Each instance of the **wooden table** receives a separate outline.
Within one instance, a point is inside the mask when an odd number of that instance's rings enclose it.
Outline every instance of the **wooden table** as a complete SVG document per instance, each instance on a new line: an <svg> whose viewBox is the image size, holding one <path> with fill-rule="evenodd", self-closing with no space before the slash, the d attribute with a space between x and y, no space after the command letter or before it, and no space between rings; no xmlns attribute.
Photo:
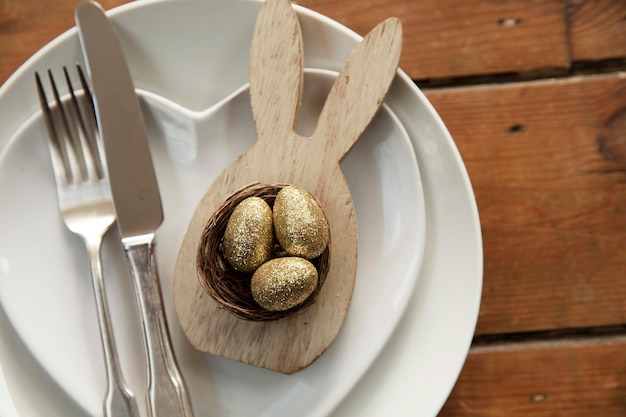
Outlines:
<svg viewBox="0 0 626 417"><path fill-rule="evenodd" d="M300 4L325 14L362 34L388 15L402 18L405 32L402 67L427 94L452 133L468 169L476 195L484 237L484 283L483 298L474 341L463 371L440 416L569 416L626 416L626 0L359 0L299 0ZM4 82L31 54L72 25L76 0L1 0L0 5L0 82ZM101 0L107 10L128 0Z"/></svg>

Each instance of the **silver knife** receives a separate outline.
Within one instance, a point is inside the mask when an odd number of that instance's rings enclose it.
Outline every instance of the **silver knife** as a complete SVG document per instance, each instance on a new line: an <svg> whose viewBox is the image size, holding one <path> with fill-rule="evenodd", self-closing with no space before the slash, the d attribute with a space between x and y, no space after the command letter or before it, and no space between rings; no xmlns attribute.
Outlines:
<svg viewBox="0 0 626 417"><path fill-rule="evenodd" d="M154 251L155 232L163 220L162 204L139 103L123 51L111 23L99 3L88 1L78 5L75 13L82 49L90 75L100 134L104 143L105 154L120 235L134 281L142 324L147 360L147 405L150 417L193 417L190 400L172 349L163 303Z"/></svg>

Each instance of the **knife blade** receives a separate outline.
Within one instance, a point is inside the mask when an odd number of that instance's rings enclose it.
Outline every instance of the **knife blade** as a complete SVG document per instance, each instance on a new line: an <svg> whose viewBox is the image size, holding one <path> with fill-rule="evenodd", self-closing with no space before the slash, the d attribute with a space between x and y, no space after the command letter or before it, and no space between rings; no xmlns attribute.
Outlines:
<svg viewBox="0 0 626 417"><path fill-rule="evenodd" d="M86 2L79 5L76 10L76 20L84 56L87 64L95 97L96 112L104 143L111 186L114 198L118 224L123 238L151 233L159 227L163 220L162 204L139 103L122 48L112 27L102 8L96 2Z"/></svg>
<svg viewBox="0 0 626 417"><path fill-rule="evenodd" d="M75 14L82 50L90 77L99 129L104 145L105 156L120 236L133 278L142 326L147 364L147 402L148 414L152 417L193 416L190 400L172 348L163 303L154 250L156 231L163 221L162 203L140 107L126 59L112 23L107 17L102 7L94 1L85 1L76 8Z"/></svg>

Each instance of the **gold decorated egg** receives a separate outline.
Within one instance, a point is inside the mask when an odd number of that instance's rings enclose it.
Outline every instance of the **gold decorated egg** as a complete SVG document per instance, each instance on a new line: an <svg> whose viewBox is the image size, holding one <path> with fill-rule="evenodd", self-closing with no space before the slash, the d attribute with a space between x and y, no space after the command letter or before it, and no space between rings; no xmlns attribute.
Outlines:
<svg viewBox="0 0 626 417"><path fill-rule="evenodd" d="M264 309L272 311L284 311L303 303L314 291L318 284L318 274L314 265L306 259L295 257L283 257L270 260L259 267L251 278L251 290L254 300Z"/></svg>
<svg viewBox="0 0 626 417"><path fill-rule="evenodd" d="M273 245L273 226L272 211L268 204L260 197L249 197L240 202L233 211L227 223L223 239L224 255L229 264L236 270L247 273L253 272L261 265L272 257Z"/></svg>
<svg viewBox="0 0 626 417"><path fill-rule="evenodd" d="M312 195L302 188L295 186L288 186L279 191L274 202L273 211L274 228L278 242L289 255L311 259L317 257L326 249L329 239L329 226L323 211Z"/></svg>

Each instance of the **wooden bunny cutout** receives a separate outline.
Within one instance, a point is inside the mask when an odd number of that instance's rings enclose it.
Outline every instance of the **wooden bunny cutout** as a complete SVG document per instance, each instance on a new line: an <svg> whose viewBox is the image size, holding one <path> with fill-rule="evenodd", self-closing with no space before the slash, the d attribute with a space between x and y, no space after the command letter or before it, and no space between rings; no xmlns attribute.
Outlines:
<svg viewBox="0 0 626 417"><path fill-rule="evenodd" d="M289 0L267 0L262 6L256 22L250 56L250 97L258 138L255 145L239 157L220 174L200 202L187 230L176 265L174 289L176 310L183 329L190 342L199 350L287 374L295 372L309 365L325 351L338 333L349 307L356 277L357 257L357 229L355 212L349 188L338 164L361 135L381 105L397 70L402 40L401 24L397 18L389 18L374 28L355 49L335 81L323 108L314 134L309 139L295 133L303 79L302 38L297 16ZM328 275L315 303L305 311L274 322L253 322L242 320L220 308L201 286L196 268L196 255L201 234L208 221L220 204L236 191L255 181L263 184L288 183L305 188L318 199L329 222L331 241Z"/></svg>

